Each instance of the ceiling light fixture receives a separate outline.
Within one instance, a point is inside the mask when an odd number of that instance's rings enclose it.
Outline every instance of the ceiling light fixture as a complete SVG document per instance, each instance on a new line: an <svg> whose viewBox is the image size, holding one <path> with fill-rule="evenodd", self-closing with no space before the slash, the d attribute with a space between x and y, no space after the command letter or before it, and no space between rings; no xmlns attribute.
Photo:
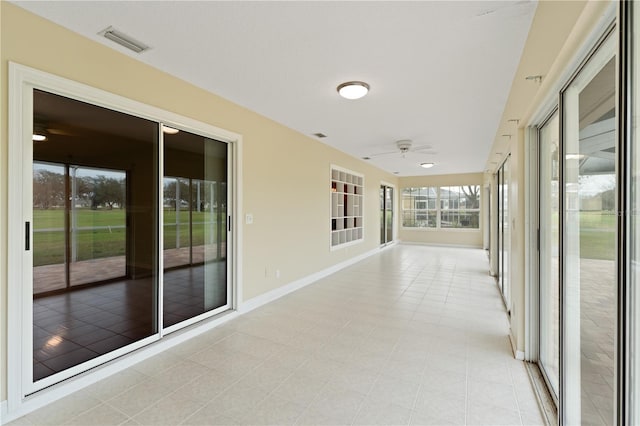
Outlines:
<svg viewBox="0 0 640 426"><path fill-rule="evenodd" d="M421 163L420 166L427 169L432 167L436 164L435 163L429 162L425 163Z"/></svg>
<svg viewBox="0 0 640 426"><path fill-rule="evenodd" d="M120 31L117 30L111 26L98 33L100 35L120 45L137 53L141 53L151 48L147 45Z"/></svg>
<svg viewBox="0 0 640 426"><path fill-rule="evenodd" d="M340 84L337 88L338 93L345 99L353 100L361 98L365 96L369 92L370 87L367 83L360 81L351 81Z"/></svg>
<svg viewBox="0 0 640 426"><path fill-rule="evenodd" d="M174 135L172 134L177 134L179 131L180 130L164 125L162 125L162 131L167 134Z"/></svg>
<svg viewBox="0 0 640 426"><path fill-rule="evenodd" d="M40 134L33 134L32 137L32 141L37 142L42 142L47 140L48 139L47 136Z"/></svg>

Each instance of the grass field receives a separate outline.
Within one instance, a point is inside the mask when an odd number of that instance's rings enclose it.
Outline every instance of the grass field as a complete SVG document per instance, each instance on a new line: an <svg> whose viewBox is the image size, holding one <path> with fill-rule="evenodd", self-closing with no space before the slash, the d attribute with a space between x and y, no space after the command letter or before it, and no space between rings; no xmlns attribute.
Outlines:
<svg viewBox="0 0 640 426"><path fill-rule="evenodd" d="M580 217L580 248L581 258L611 260L615 259L616 214L613 212L581 212Z"/></svg>
<svg viewBox="0 0 640 426"><path fill-rule="evenodd" d="M78 260L86 260L105 257L124 255L126 248L125 211L120 209L104 210L76 209L78 227L111 227L102 229L82 230L77 231L77 248ZM33 226L34 230L34 266L63 263L65 254L64 231L64 210L34 210ZM176 224L176 211L164 211L164 249L176 248L178 228ZM202 222L210 215L203 212L193 212L193 246L203 245L205 241L205 226ZM179 242L181 248L189 245L189 213L180 211L180 233ZM217 233L214 228L213 242Z"/></svg>
<svg viewBox="0 0 640 426"><path fill-rule="evenodd" d="M126 245L125 222L125 210L101 210L77 209L77 222L79 227L113 227L110 229L78 230L78 260L84 260L121 255L125 254ZM609 212L582 212L580 216L581 232L580 236L581 258L613 260L615 255L616 214ZM53 210L34 210L33 231L45 229L58 228L58 231L34 232L34 266L60 263L64 262L64 211ZM164 247L167 249L176 248L176 211L164 211ZM208 214L203 212L193 212L193 246L202 245L205 241L205 225L201 223L207 218ZM189 246L188 212L180 212L180 247ZM215 229L213 238L215 241Z"/></svg>

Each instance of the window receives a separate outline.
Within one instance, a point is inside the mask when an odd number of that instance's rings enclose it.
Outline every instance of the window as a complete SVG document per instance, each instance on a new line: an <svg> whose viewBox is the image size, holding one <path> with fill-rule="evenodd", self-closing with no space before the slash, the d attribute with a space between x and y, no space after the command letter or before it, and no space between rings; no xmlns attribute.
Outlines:
<svg viewBox="0 0 640 426"><path fill-rule="evenodd" d="M402 207L403 213L403 227L431 228L435 228L437 224L437 187L423 187L421 188L407 188L403 189Z"/></svg>
<svg viewBox="0 0 640 426"><path fill-rule="evenodd" d="M444 187L440 188L441 216L441 228L468 228L479 229L479 196L480 186L468 185L470 186L458 186Z"/></svg>
<svg viewBox="0 0 640 426"><path fill-rule="evenodd" d="M403 227L414 228L430 228L447 229L458 228L479 229L480 201L480 185L466 185L464 186L429 187L418 187L404 188L402 194L402 209Z"/></svg>

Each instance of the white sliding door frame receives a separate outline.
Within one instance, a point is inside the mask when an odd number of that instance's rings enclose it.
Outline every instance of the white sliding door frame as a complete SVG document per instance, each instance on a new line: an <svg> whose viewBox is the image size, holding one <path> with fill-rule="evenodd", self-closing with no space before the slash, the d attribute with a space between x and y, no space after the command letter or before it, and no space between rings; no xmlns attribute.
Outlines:
<svg viewBox="0 0 640 426"><path fill-rule="evenodd" d="M101 374L86 371L161 339L164 334L177 330L230 309L237 309L242 297L241 259L242 223L235 213L241 210L242 189L241 174L242 142L241 135L173 113L38 70L10 62L9 69L8 218L8 337L7 418L15 418L33 398L40 400L35 405L41 405L61 397L61 388L72 389L63 383L78 381L88 384L87 376ZM163 160L163 143L162 124L201 135L227 144L227 215L226 219L227 239L227 305L180 323L178 327L162 328L162 211L162 196L158 197L159 220L158 263L158 332L153 335L33 383L32 358L32 309L33 265L32 250L25 250L25 244L32 241L33 229L26 229L26 222L32 223L32 173L33 89L41 90L149 120L157 123L159 136L158 175L159 194L162 194ZM81 378L68 379L81 374Z"/></svg>

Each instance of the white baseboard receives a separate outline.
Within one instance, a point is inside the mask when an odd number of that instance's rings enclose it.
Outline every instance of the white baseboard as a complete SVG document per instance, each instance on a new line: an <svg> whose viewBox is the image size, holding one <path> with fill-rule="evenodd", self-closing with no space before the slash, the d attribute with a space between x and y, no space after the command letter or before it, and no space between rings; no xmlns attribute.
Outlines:
<svg viewBox="0 0 640 426"><path fill-rule="evenodd" d="M509 338L511 345L513 354L515 358L515 359L519 360L524 361L525 357L525 355L524 351L517 350L517 346L514 338L511 332L509 334Z"/></svg>
<svg viewBox="0 0 640 426"><path fill-rule="evenodd" d="M477 249L482 249L482 245L461 245L455 244L433 243L424 242L404 241L399 241L399 244L406 245L412 245L429 246L433 247L454 248Z"/></svg>
<svg viewBox="0 0 640 426"><path fill-rule="evenodd" d="M312 274L275 289L263 294L250 299L242 303L238 307L238 312L242 314L246 313L293 292L300 289L356 263L381 251L389 248L397 243L393 242L383 247L379 247L325 269Z"/></svg>

